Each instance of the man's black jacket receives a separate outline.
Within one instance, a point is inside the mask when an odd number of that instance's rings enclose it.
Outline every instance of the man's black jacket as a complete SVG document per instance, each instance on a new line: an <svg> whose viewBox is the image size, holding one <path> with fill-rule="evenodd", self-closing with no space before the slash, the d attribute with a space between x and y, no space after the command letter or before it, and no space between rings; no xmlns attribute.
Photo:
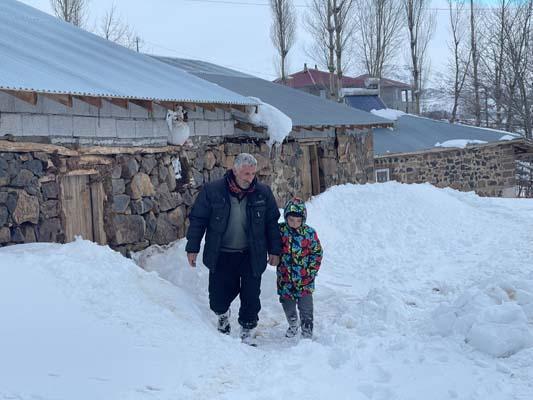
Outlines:
<svg viewBox="0 0 533 400"><path fill-rule="evenodd" d="M204 185L195 202L189 217L190 224L186 236L188 241L186 247L186 253L198 253L200 249L200 244L205 231L206 235L203 257L203 263L213 271L216 265L223 235L226 229L230 212L230 193L225 178L223 178ZM280 214L274 197L269 187L256 181L254 191L247 194L247 223L246 232L248 237L252 268L255 275L261 275L267 267L267 254L279 255L281 251L281 242L278 224Z"/></svg>

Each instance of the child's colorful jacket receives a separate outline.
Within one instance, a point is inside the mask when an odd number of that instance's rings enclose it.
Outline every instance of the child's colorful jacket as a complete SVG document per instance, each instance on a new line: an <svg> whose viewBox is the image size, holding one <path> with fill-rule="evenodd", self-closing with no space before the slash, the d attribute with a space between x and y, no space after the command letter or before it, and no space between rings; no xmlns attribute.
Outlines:
<svg viewBox="0 0 533 400"><path fill-rule="evenodd" d="M294 299L310 294L314 291L314 280L320 268L323 251L316 231L311 227L305 224L306 218L306 212L305 203L301 200L295 198L287 202L284 213L285 222L279 224L282 241L282 250L280 262L277 268L277 282L278 294L282 297ZM291 212L297 213L303 216L302 224L298 229L294 229L289 226L287 222L287 214Z"/></svg>

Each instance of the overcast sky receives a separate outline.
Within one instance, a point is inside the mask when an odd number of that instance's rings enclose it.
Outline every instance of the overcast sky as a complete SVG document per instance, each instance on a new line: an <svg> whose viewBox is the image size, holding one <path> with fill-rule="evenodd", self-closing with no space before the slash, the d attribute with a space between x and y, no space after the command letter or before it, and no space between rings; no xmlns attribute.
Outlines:
<svg viewBox="0 0 533 400"><path fill-rule="evenodd" d="M131 25L145 42L145 51L156 54L204 60L272 80L276 78L275 53L269 34L271 18L267 0L115 0L116 9L123 19ZM434 0L431 6L437 9L437 27L430 48L432 71L442 70L446 64L448 55L447 44L448 36L446 3L442 0ZM306 55L305 48L310 45L309 37L303 29L302 17L307 9L305 0L296 0L299 27L297 41L289 56L289 72L295 72L302 69L304 62L311 66L316 63ZM90 14L89 26L94 26L98 20L112 4L111 0L89 0ZM52 13L49 0L21 0L25 3L48 13ZM397 63L405 65L405 57L400 56ZM365 72L354 69L352 75Z"/></svg>

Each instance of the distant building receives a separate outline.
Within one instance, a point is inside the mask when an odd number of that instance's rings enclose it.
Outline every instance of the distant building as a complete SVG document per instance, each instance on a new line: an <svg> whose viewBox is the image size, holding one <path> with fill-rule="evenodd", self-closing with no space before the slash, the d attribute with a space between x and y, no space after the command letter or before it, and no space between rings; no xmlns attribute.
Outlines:
<svg viewBox="0 0 533 400"><path fill-rule="evenodd" d="M421 183L428 182L438 187L449 187L464 191L474 191L481 196L514 197L532 197L531 167L533 163L533 142L526 140L519 135L493 130L433 120L410 115L402 115L395 121L394 129L374 129L375 174L377 183L392 180L405 183Z"/></svg>
<svg viewBox="0 0 533 400"><path fill-rule="evenodd" d="M411 85L398 81L386 78L381 78L379 81L379 94L381 99L388 108L399 110L409 113L413 112L415 108L415 103L413 93L413 88ZM353 79L359 80L363 80L371 78L367 73L359 76Z"/></svg>
<svg viewBox="0 0 533 400"><path fill-rule="evenodd" d="M414 102L413 89L411 85L391 79L385 78L378 79L366 74L355 77L343 76L342 81L342 95L346 103L352 107L366 111L373 109L391 108L411 113L414 109ZM285 85L318 96L331 99L330 80L330 76L329 72L319 70L315 64L315 68L309 68L304 63L304 69L288 76ZM281 80L274 81L281 84Z"/></svg>

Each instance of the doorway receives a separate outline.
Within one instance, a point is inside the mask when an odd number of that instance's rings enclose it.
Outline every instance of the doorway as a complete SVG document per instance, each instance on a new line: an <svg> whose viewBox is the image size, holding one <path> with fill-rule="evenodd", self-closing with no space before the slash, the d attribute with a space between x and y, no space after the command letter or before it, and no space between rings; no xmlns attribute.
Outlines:
<svg viewBox="0 0 533 400"><path fill-rule="evenodd" d="M103 188L102 182L95 180L91 183L91 175L88 174L84 175L66 175L61 178L61 194L62 220L65 233L65 242L70 242L74 240L76 236L80 236L85 239L93 241L100 244L106 244L106 236L103 223L103 207L105 195Z"/></svg>

